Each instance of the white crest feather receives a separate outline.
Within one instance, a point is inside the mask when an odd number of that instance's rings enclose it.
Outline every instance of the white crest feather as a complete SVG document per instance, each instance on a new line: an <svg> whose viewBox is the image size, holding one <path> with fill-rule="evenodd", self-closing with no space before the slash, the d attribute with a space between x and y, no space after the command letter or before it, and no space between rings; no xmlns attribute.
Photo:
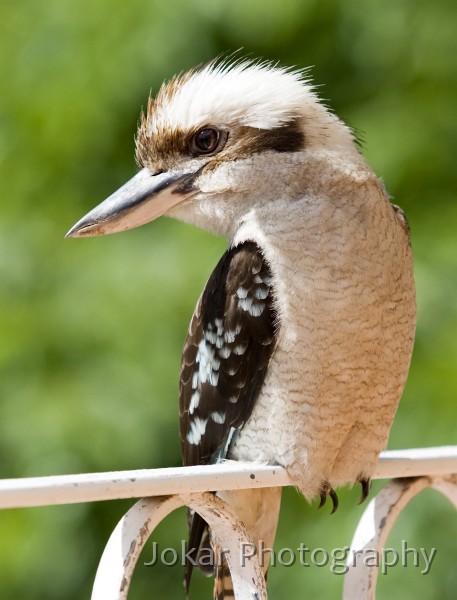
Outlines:
<svg viewBox="0 0 457 600"><path fill-rule="evenodd" d="M149 122L150 129L155 135L161 130L172 128L185 130L207 124L229 125L235 124L263 129L270 129L280 126L303 112L307 105L316 103L317 99L312 86L303 71L295 70L279 67L267 62L242 61L237 63L213 62L203 68L182 76L168 84L159 92L154 112Z"/></svg>

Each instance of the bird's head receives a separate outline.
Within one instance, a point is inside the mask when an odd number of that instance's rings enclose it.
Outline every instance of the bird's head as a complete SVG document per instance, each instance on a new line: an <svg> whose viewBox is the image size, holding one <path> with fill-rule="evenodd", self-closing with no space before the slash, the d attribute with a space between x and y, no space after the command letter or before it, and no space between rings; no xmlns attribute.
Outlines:
<svg viewBox="0 0 457 600"><path fill-rule="evenodd" d="M149 99L146 113L142 115L136 138L136 158L141 170L128 182L74 225L66 237L103 235L137 227L164 214L230 237L247 212L286 198L293 199L304 192L307 157L316 152L339 149L343 153L356 154L353 137L348 128L321 104L304 73L266 63L243 61L232 64L218 61L176 77L161 87L155 99Z"/></svg>

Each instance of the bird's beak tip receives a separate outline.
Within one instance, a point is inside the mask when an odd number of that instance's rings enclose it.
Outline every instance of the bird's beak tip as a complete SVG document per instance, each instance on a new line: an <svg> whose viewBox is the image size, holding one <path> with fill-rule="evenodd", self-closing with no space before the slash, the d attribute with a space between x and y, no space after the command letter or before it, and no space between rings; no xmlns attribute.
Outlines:
<svg viewBox="0 0 457 600"><path fill-rule="evenodd" d="M64 239L75 237L78 237L78 234L72 230L74 229L73 227L65 234Z"/></svg>
<svg viewBox="0 0 457 600"><path fill-rule="evenodd" d="M91 225L86 224L86 225L82 224L78 222L65 234L64 239L70 238L74 238L87 237L96 235L95 228L96 230L95 224Z"/></svg>
<svg viewBox="0 0 457 600"><path fill-rule="evenodd" d="M145 167L130 180L76 223L66 234L64 238L71 238L97 236L105 235L133 228L151 221L165 213L172 207L195 194L197 190L192 185L195 178L200 173L201 169L194 172L176 171L166 172L154 175Z"/></svg>

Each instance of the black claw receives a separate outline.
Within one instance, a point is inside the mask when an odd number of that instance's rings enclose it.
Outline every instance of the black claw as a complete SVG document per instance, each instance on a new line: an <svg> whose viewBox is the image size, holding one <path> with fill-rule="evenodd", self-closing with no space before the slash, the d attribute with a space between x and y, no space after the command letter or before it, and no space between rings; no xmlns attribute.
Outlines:
<svg viewBox="0 0 457 600"><path fill-rule="evenodd" d="M333 507L331 513L332 514L337 510L339 503L338 498L336 493L328 481L324 481L322 484L320 494L320 501L318 509L322 508L325 504L328 496L329 494L333 503Z"/></svg>
<svg viewBox="0 0 457 600"><path fill-rule="evenodd" d="M361 479L360 482L362 490L361 491L361 495L359 503L360 504L364 502L369 494L371 487L371 479L369 478L364 478L366 479Z"/></svg>
<svg viewBox="0 0 457 600"><path fill-rule="evenodd" d="M318 506L318 509L320 509L325 505L327 498L327 490L324 488L323 487L320 493L320 502Z"/></svg>
<svg viewBox="0 0 457 600"><path fill-rule="evenodd" d="M338 497L336 493L332 487L330 487L329 492L328 492L331 498L333 503L333 507L331 513L331 514L335 513L339 505Z"/></svg>

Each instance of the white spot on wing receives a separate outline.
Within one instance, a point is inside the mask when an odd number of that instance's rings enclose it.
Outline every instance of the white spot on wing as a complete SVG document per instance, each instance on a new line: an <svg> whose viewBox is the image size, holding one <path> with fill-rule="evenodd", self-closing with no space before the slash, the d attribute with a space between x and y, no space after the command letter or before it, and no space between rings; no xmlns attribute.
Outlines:
<svg viewBox="0 0 457 600"><path fill-rule="evenodd" d="M207 419L202 419L197 417L190 421L189 430L187 436L187 440L190 444L197 445L199 444L201 439L204 434L206 429Z"/></svg>
<svg viewBox="0 0 457 600"><path fill-rule="evenodd" d="M231 352L230 348L226 346L223 346L219 351L219 356L224 359L226 359L230 356Z"/></svg>
<svg viewBox="0 0 457 600"><path fill-rule="evenodd" d="M247 298L248 294L248 289L241 287L239 287L236 292L238 298L243 299Z"/></svg>
<svg viewBox="0 0 457 600"><path fill-rule="evenodd" d="M258 299L262 299L262 300L266 299L269 293L269 288L265 287L257 287L255 291L255 297Z"/></svg>
<svg viewBox="0 0 457 600"><path fill-rule="evenodd" d="M247 344L237 344L233 350L233 352L237 355L243 355L246 350L247 346Z"/></svg>
<svg viewBox="0 0 457 600"><path fill-rule="evenodd" d="M209 374L208 382L213 386L217 386L219 378L219 373L214 371L210 371L212 372Z"/></svg>
<svg viewBox="0 0 457 600"><path fill-rule="evenodd" d="M218 411L216 411L211 413L211 418L214 422L219 424L223 424L225 421L226 416L225 413Z"/></svg>
<svg viewBox="0 0 457 600"><path fill-rule="evenodd" d="M224 339L226 343L233 343L235 340L236 336L240 333L241 329L242 328L238 325L235 330L227 330L224 334Z"/></svg>
<svg viewBox="0 0 457 600"><path fill-rule="evenodd" d="M265 306L264 304L254 303L248 311L251 316L257 317L261 315L264 312Z"/></svg>
<svg viewBox="0 0 457 600"><path fill-rule="evenodd" d="M196 371L193 373L192 380L192 389L197 389L199 382L199 375L198 371Z"/></svg>
<svg viewBox="0 0 457 600"><path fill-rule="evenodd" d="M212 344L215 344L217 339L217 335L211 331L206 331L204 335L206 341L207 341Z"/></svg>
<svg viewBox="0 0 457 600"><path fill-rule="evenodd" d="M228 452L229 447L232 441L234 434L238 431L236 428L232 427L231 426L224 449L222 453L222 458L225 458Z"/></svg>
<svg viewBox="0 0 457 600"><path fill-rule="evenodd" d="M200 401L200 393L201 392L197 391L193 393L189 406L189 413L193 415L194 410L199 407L198 406Z"/></svg>
<svg viewBox="0 0 457 600"><path fill-rule="evenodd" d="M215 319L215 325L217 329L217 335L220 336L222 335L223 331L223 323L221 319Z"/></svg>
<svg viewBox="0 0 457 600"><path fill-rule="evenodd" d="M208 382L213 386L217 385L219 377L218 370L220 366L220 360L216 357L214 348L204 339L199 343L196 361L199 365L198 374L198 379L202 384Z"/></svg>
<svg viewBox="0 0 457 600"><path fill-rule="evenodd" d="M252 298L247 298L243 299L240 299L239 304L239 306L243 309L241 310L247 311L251 308L253 300Z"/></svg>

